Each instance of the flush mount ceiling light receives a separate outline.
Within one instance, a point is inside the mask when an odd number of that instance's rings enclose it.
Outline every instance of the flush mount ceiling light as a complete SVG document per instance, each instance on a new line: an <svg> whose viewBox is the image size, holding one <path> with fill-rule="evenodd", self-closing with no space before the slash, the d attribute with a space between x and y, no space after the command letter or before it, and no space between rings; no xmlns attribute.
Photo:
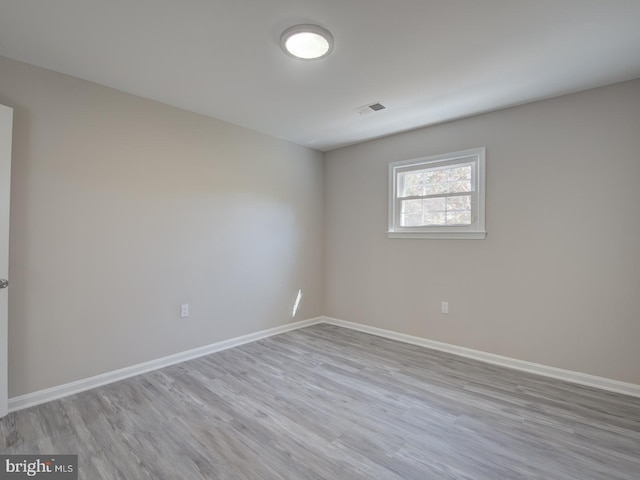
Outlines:
<svg viewBox="0 0 640 480"><path fill-rule="evenodd" d="M316 25L297 25L289 28L282 33L280 40L281 47L286 54L298 59L310 60L323 58L330 54L333 48L333 37L329 31Z"/></svg>

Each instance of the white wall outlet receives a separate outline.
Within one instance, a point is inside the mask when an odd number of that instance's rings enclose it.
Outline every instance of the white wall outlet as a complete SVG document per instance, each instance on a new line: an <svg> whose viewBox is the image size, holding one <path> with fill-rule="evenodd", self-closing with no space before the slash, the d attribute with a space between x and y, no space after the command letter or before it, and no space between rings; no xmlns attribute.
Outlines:
<svg viewBox="0 0 640 480"><path fill-rule="evenodd" d="M447 301L442 301L441 304L441 313L446 314L450 313L449 312L449 305Z"/></svg>
<svg viewBox="0 0 640 480"><path fill-rule="evenodd" d="M181 305L180 306L180 317L183 318L189 317L189 305L187 304L183 304Z"/></svg>

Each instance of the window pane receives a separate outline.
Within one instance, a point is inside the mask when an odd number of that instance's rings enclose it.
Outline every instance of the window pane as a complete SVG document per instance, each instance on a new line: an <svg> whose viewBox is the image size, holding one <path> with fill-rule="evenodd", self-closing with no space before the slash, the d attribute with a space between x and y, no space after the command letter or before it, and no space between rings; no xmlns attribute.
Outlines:
<svg viewBox="0 0 640 480"><path fill-rule="evenodd" d="M471 211L455 211L453 212L447 212L447 225L471 225Z"/></svg>
<svg viewBox="0 0 640 480"><path fill-rule="evenodd" d="M402 182L403 188L399 195L400 197L413 196L424 195L424 173L420 172L407 172L400 175L400 177Z"/></svg>
<svg viewBox="0 0 640 480"><path fill-rule="evenodd" d="M445 226L447 223L447 214L446 212L448 199L445 197L440 198L406 200L401 202L401 226L407 227L418 226ZM464 199L460 202L464 203Z"/></svg>
<svg viewBox="0 0 640 480"><path fill-rule="evenodd" d="M447 170L443 169L439 169L435 170L429 170L425 171L424 177L424 181L426 184L445 183L448 181Z"/></svg>
<svg viewBox="0 0 640 480"><path fill-rule="evenodd" d="M402 205L401 214L422 214L423 208L423 200L419 199L414 200L406 200L402 201Z"/></svg>
<svg viewBox="0 0 640 480"><path fill-rule="evenodd" d="M406 200L401 202L401 226L422 226L423 208L423 199L417 199L415 200Z"/></svg>
<svg viewBox="0 0 640 480"><path fill-rule="evenodd" d="M469 180L464 180L466 181L461 181L451 182L447 185L449 185L449 192L454 193L464 192L468 192L472 191L471 188L471 181Z"/></svg>
<svg viewBox="0 0 640 480"><path fill-rule="evenodd" d="M429 195L437 195L441 194L467 192L471 191L472 165L470 165L448 168L437 168L406 172L399 174L401 189L398 197Z"/></svg>
<svg viewBox="0 0 640 480"><path fill-rule="evenodd" d="M423 207L425 212L444 212L446 209L446 200L445 196L440 198L431 198L423 200Z"/></svg>
<svg viewBox="0 0 640 480"><path fill-rule="evenodd" d="M401 214L401 226L405 227L418 226L423 225L422 220L422 214Z"/></svg>
<svg viewBox="0 0 640 480"><path fill-rule="evenodd" d="M471 211L471 195L467 196L463 196L447 197L447 211Z"/></svg>
<svg viewBox="0 0 640 480"><path fill-rule="evenodd" d="M439 212L437 213L426 213L424 216L424 225L433 226L442 226L446 225L445 218L445 212Z"/></svg>
<svg viewBox="0 0 640 480"><path fill-rule="evenodd" d="M448 180L450 181L471 180L471 165L467 165L467 166L452 168L448 170Z"/></svg>
<svg viewBox="0 0 640 480"><path fill-rule="evenodd" d="M416 196L420 196L424 194L424 189L423 185L415 185L409 186L405 185L404 189L400 197Z"/></svg>
<svg viewBox="0 0 640 480"><path fill-rule="evenodd" d="M450 185L446 182L442 183L425 184L425 194L428 195L432 195L439 194L448 193L449 189L448 185Z"/></svg>

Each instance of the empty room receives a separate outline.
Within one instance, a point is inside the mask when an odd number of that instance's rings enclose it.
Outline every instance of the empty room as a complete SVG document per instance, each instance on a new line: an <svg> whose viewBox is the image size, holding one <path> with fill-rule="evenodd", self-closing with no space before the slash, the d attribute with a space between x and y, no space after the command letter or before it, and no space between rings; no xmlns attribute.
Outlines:
<svg viewBox="0 0 640 480"><path fill-rule="evenodd" d="M0 479L180 480L640 480L640 2L636 0L93 0L0 0Z"/></svg>

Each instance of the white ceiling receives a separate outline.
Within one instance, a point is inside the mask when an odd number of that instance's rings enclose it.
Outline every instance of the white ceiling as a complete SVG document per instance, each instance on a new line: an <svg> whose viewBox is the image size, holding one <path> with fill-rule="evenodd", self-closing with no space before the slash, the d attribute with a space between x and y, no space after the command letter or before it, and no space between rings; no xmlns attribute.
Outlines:
<svg viewBox="0 0 640 480"><path fill-rule="evenodd" d="M33 64L220 119L320 150L327 150L413 128L625 80L640 77L640 0L0 0L0 55ZM279 36L287 27L300 23L316 23L332 31L336 47L329 58L308 62L291 59L279 49ZM359 106L380 101L388 109L362 117L353 110Z"/></svg>

